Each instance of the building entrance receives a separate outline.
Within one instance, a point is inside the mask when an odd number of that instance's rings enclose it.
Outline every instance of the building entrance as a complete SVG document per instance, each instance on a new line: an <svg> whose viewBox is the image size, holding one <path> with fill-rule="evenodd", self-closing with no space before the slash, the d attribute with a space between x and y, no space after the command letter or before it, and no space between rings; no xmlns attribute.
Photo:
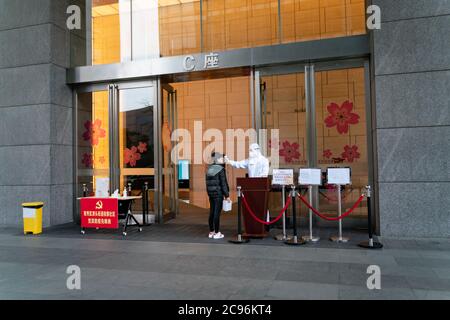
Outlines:
<svg viewBox="0 0 450 320"><path fill-rule="evenodd" d="M245 68L162 77L158 80L84 86L77 89L77 147L76 152L78 196L82 195L84 184L93 192L98 177L110 177L110 192L130 187L133 193L140 194L146 183L149 188L149 209L159 223L181 216L184 222L190 216L200 218L197 213L202 212L206 224L208 204L205 181L206 162L211 151L218 151L228 155L230 159L243 160L249 155L239 151L238 135L228 136L227 129L238 130L245 135L249 129L268 129L267 136L245 136L243 150L247 151L248 145L256 139L275 167L293 169L296 174L301 167L321 168L325 173L327 167L346 166L352 168L352 186L344 190L344 206L353 204L370 180L371 137L367 134L370 122L370 109L367 102L367 64L363 61L338 64L290 65L285 67ZM336 191L329 185L314 189L313 199L315 207L332 215L336 213ZM236 178L245 176L245 170L228 167L227 174L232 200L236 201ZM363 204L350 219L364 225L367 205ZM271 195L270 211L275 212L281 208L281 195L274 191ZM278 130L277 138L272 140L270 130ZM188 133L189 139L177 136L181 132ZM298 213L308 214L298 203ZM172 152L176 147L182 151ZM211 130L219 134L210 135Z"/></svg>

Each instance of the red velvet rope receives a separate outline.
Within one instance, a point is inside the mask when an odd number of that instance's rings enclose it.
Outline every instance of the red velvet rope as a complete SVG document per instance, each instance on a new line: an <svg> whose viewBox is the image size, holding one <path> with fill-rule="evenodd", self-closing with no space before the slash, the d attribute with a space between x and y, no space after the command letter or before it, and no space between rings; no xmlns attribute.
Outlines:
<svg viewBox="0 0 450 320"><path fill-rule="evenodd" d="M311 206L305 198L299 194L298 196L303 203L317 215L321 218L325 220L332 221L337 221L342 219L346 217L352 213L360 204L363 200L365 196L361 195L354 205L346 212L340 216L338 217L333 218L325 216Z"/></svg>
<svg viewBox="0 0 450 320"><path fill-rule="evenodd" d="M278 217L272 221L268 222L262 220L257 217L251 209L246 199L242 193L242 199L245 206L247 210L250 214L256 221L265 225L270 225L275 223L279 220L280 220L283 215L286 211L291 203L292 200L291 197L288 198L285 206L282 210Z"/></svg>
<svg viewBox="0 0 450 320"><path fill-rule="evenodd" d="M319 192L319 194L323 196L326 200L332 203L337 203L338 201L337 199L333 199L329 197L323 192ZM347 195L352 194L350 193L354 190L351 190L351 191L346 194L345 193L342 197L342 200L345 200L347 196Z"/></svg>

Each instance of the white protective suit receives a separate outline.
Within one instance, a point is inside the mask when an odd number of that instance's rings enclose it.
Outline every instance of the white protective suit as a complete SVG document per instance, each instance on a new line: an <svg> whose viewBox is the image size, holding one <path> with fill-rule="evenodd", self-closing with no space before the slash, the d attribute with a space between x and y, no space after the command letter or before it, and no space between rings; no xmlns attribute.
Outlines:
<svg viewBox="0 0 450 320"><path fill-rule="evenodd" d="M262 155L260 150L260 146L257 144L251 144L249 151L249 159L244 160L240 161L235 161L229 160L226 156L226 163L230 165L235 168L244 169L248 169L248 174L250 178L268 177L270 165L269 164L269 160Z"/></svg>

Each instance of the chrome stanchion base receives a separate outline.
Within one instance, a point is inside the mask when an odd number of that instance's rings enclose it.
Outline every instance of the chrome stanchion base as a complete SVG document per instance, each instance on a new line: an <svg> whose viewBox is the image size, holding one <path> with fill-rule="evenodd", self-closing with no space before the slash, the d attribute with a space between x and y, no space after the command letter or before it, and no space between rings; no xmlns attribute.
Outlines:
<svg viewBox="0 0 450 320"><path fill-rule="evenodd" d="M287 236L282 235L284 234L281 234L274 236L274 239L278 241L287 241L292 239L292 237L290 236L285 235Z"/></svg>
<svg viewBox="0 0 450 320"><path fill-rule="evenodd" d="M238 244L244 244L249 242L251 240L243 238L242 235L236 235L238 236L234 239L228 241L229 243Z"/></svg>
<svg viewBox="0 0 450 320"><path fill-rule="evenodd" d="M383 246L382 244L378 242L374 242L373 239L368 240L370 241L364 241L358 244L358 246L363 248L370 249L379 249L383 248Z"/></svg>
<svg viewBox="0 0 450 320"><path fill-rule="evenodd" d="M315 243L319 241L320 239L319 237L303 236L302 239L307 242L310 242Z"/></svg>
<svg viewBox="0 0 450 320"><path fill-rule="evenodd" d="M345 237L333 236L331 238L330 236L330 241L336 242L339 243L345 243L349 241L349 238Z"/></svg>
<svg viewBox="0 0 450 320"><path fill-rule="evenodd" d="M302 245L307 244L305 243L307 242L300 238L299 240L297 237L293 237L293 238L284 242L287 245L295 246L298 245Z"/></svg>

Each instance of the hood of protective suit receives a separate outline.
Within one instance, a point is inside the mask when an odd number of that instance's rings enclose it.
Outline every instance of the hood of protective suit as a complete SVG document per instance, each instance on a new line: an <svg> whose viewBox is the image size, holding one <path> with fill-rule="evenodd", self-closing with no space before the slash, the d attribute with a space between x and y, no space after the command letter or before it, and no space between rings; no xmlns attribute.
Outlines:
<svg viewBox="0 0 450 320"><path fill-rule="evenodd" d="M252 144L249 149L249 160L256 159L263 155L261 153L260 146L257 144Z"/></svg>

